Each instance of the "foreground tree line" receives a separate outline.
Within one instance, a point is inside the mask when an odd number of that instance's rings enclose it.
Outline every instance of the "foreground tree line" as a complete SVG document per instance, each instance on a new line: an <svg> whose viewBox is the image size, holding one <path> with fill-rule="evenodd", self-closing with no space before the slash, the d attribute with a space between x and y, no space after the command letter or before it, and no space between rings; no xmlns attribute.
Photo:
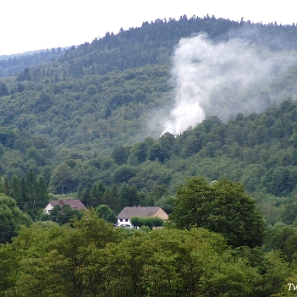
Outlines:
<svg viewBox="0 0 297 297"><path fill-rule="evenodd" d="M153 231L148 233L137 231L130 234L119 228L113 228L91 211L85 214L82 219L70 225L59 226L53 223L35 223L29 228L23 229L11 245L2 246L0 250L1 266L1 273L0 284L2 296L162 296L242 296L268 296L279 291L286 281L284 277L289 276L289 267L274 253L266 257L257 249L252 249L247 247L231 250L222 236L201 228L193 228L189 230L166 229Z"/></svg>
<svg viewBox="0 0 297 297"><path fill-rule="evenodd" d="M133 229L117 228L99 216L107 211L90 209L68 223L60 225L52 221L41 221L33 223L18 209L19 216L23 221L19 223L22 227L12 242L0 245L0 296L136 296L290 296L294 291L288 289L288 283L296 283L296 246L297 232L294 226L283 226L279 224L267 227L255 207L255 202L246 194L242 185L225 179L209 183L201 177L191 177L178 188L175 200L174 210L164 228L151 231L147 228ZM4 209L9 212L7 204L10 204L11 211L16 207L12 199L1 193L0 202L0 227L5 224Z"/></svg>

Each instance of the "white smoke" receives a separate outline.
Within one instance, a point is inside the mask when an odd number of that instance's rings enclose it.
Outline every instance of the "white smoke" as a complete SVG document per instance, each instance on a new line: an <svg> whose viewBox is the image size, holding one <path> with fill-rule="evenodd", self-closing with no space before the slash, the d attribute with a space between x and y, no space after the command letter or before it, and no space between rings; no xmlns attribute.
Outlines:
<svg viewBox="0 0 297 297"><path fill-rule="evenodd" d="M262 113L273 104L278 104L285 99L284 96L293 96L296 92L295 87L285 88L280 92L276 85L281 83L281 78L289 71L291 67L296 65L297 57L296 52L272 52L265 48L254 45L240 39L235 38L225 42L215 43L208 39L207 34L201 34L191 38L181 39L174 53L172 74L175 87L174 105L165 124L164 132L169 132L175 135L201 122L208 116L218 116L222 121L226 121L239 113L247 115L253 113Z"/></svg>

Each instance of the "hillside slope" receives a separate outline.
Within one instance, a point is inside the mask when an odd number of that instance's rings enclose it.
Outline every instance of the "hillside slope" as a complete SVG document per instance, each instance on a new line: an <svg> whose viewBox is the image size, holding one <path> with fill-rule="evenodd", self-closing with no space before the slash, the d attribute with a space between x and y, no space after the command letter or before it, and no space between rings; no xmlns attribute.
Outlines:
<svg viewBox="0 0 297 297"><path fill-rule="evenodd" d="M211 114L202 124L175 137L169 133L159 138L163 130L155 116L162 117L170 112L174 90L171 78L171 54L179 39L205 30L215 44L239 35L250 43L266 43L271 50L296 50L296 26L265 25L211 18L182 18L178 20L157 20L152 24L144 23L142 27L123 31L116 35L108 34L103 38L68 50L59 60L25 69L17 75L0 79L0 159L1 173L12 179L13 175L24 176L32 166L38 175L46 175L49 184L52 174L59 164L66 163L70 168L72 177L67 188L72 192L86 188L91 188L94 182L101 180L108 185L126 183L148 193L159 185L165 185L172 194L176 186L185 176L204 175L212 180L226 175L233 180L243 182L249 192L261 192L276 196L286 196L295 193L295 141L295 103L284 103L280 107L274 106L262 115L234 115L232 121L222 122ZM270 89L274 91L293 89L297 78L296 68L292 67ZM227 87L223 92L226 99L235 97L236 92L228 93ZM294 101L296 97L288 98L284 95L283 100Z"/></svg>
<svg viewBox="0 0 297 297"><path fill-rule="evenodd" d="M0 56L0 77L3 77L17 74L26 68L33 67L40 64L54 61L63 55L66 49L57 48L57 49L53 48L49 50L44 50L25 53L16 55Z"/></svg>

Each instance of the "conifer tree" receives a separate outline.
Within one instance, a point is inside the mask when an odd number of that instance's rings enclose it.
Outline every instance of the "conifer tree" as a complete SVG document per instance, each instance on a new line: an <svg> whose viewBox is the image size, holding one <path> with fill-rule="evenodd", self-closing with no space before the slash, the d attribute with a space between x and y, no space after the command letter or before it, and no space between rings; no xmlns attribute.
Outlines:
<svg viewBox="0 0 297 297"><path fill-rule="evenodd" d="M4 190L2 178L1 173L0 175L0 193L4 193Z"/></svg>
<svg viewBox="0 0 297 297"><path fill-rule="evenodd" d="M22 192L21 183L19 179L16 175L14 175L12 180L11 193L11 197L15 199L17 203L18 202L22 202L23 200Z"/></svg>
<svg viewBox="0 0 297 297"><path fill-rule="evenodd" d="M48 191L45 180L43 176L41 176L38 181L38 192L37 207L40 208L44 208L47 203L49 198L48 195Z"/></svg>
<svg viewBox="0 0 297 297"><path fill-rule="evenodd" d="M80 195L80 200L87 206L85 207L90 207L94 206L92 202L90 190L88 188L84 188Z"/></svg>
<svg viewBox="0 0 297 297"><path fill-rule="evenodd" d="M23 202L25 202L29 201L29 193L27 181L25 177L22 177L21 180L21 188L22 192Z"/></svg>
<svg viewBox="0 0 297 297"><path fill-rule="evenodd" d="M118 213L121 209L122 207L119 193L119 189L117 185L115 184L113 184L111 188L106 190L104 194L103 200L103 204L107 205L108 206L116 213Z"/></svg>
<svg viewBox="0 0 297 297"><path fill-rule="evenodd" d="M94 206L96 207L102 204L103 197L105 190L105 186L103 182L101 181L98 183L94 183L91 190L91 197L93 205Z"/></svg>
<svg viewBox="0 0 297 297"><path fill-rule="evenodd" d="M11 188L9 180L7 176L5 176L4 179L3 185L3 189L4 193L8 196L10 195L10 188Z"/></svg>
<svg viewBox="0 0 297 297"><path fill-rule="evenodd" d="M29 201L32 201L37 200L38 192L38 184L37 180L36 175L32 167L28 170L28 171L26 175L26 179L28 192L28 197Z"/></svg>

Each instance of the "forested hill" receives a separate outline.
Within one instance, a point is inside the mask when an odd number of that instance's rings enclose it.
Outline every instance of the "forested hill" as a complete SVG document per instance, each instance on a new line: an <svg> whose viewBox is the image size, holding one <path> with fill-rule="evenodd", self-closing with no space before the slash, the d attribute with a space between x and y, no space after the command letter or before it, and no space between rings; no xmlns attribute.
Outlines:
<svg viewBox="0 0 297 297"><path fill-rule="evenodd" d="M65 193L75 193L89 205L97 206L101 203L107 204L116 214L124 205L159 205L168 211L172 210L172 202L171 195L175 194L176 188L187 176L203 176L212 181L225 177L242 183L247 191L255 198L266 220L270 223L281 221L286 209L295 204L297 193L297 125L297 103L286 101L278 108L272 108L262 115L253 114L247 117L239 114L235 120L224 124L215 116L175 137L168 132L157 139L150 137L136 144L110 148L110 156L98 149L95 143L85 146L85 150L73 149L55 149L44 136L31 136L27 131L0 129L0 158L1 172L5 175L4 184L5 192L21 203L33 200L39 201L38 194L29 194L27 188L23 188L30 176L43 177L50 192L58 194Z"/></svg>
<svg viewBox="0 0 297 297"><path fill-rule="evenodd" d="M66 49L57 48L52 48L52 49L29 52L21 54L8 55L0 56L0 77L3 77L11 75L15 75L17 74L26 68L35 66L44 63L53 61L57 59L63 55Z"/></svg>
<svg viewBox="0 0 297 297"><path fill-rule="evenodd" d="M54 61L23 67L20 73L0 78L0 296L122 296L124 291L128 296L288 296L294 294L296 282L297 200L297 26L253 24L247 21L236 22L210 17L188 19L184 16L177 20L159 20L116 34L107 33L104 37L68 50ZM192 103L182 114L195 120L191 111L198 106L205 116L171 134L159 120L179 112L184 105L173 105L180 92L174 76L176 51L182 43L199 39L207 61L194 54L187 68L181 67L182 83L186 94L179 103ZM141 229L115 228L116 215L126 206L159 206L170 215L163 230L149 230L164 223L153 219L133 217L131 223ZM48 200L81 199L89 210L83 213L68 206L54 208L49 215L42 214ZM220 81L219 87L203 98L201 90L215 82ZM19 65L12 65L3 70L8 74L13 74ZM190 39L179 40L204 31L210 38L206 40L202 34ZM190 55L198 47L195 42L185 54ZM194 69L194 81L187 75ZM217 45L226 51L215 51ZM215 113L222 110L224 117ZM221 74L215 77L213 69ZM211 77L202 84L205 76ZM222 61L217 56L228 57Z"/></svg>
<svg viewBox="0 0 297 297"><path fill-rule="evenodd" d="M95 39L91 44L87 43L80 46L74 51L68 51L59 61L63 63L67 62L72 66L69 71L71 75L78 76L85 74L104 74L113 70L123 70L134 67L140 67L149 64L159 64L170 63L170 58L173 50L181 38L185 38L197 33L204 32L208 34L211 39L219 41L226 40L234 36L243 37L259 44L263 44L271 49L278 50L297 49L297 30L295 26L279 26L276 24L254 24L245 21L239 22L207 16L203 18L197 17L188 18L184 16L177 20L173 19L165 20L157 20L151 23L146 22L139 28L132 28L126 31L121 29L118 34L106 33L105 38Z"/></svg>
<svg viewBox="0 0 297 297"><path fill-rule="evenodd" d="M126 183L145 193L151 192L156 186L163 185L173 194L176 186L184 177L199 174L214 179L226 176L245 185L249 192L262 192L279 197L294 195L296 180L295 123L295 97L284 97L285 102L281 107L273 106L264 115L259 114L234 116L230 122L223 123L216 118L207 119L200 125L175 137L169 133L159 138L163 128L155 122L156 112L161 117L168 112L173 96L170 71L171 67L171 55L180 38L204 31L216 42L239 36L251 43L263 43L273 50L295 50L297 46L296 25L289 26L254 24L245 21L237 22L207 16L203 18L194 17L190 19L183 17L178 20L159 20L126 31L122 30L116 35L107 33L104 37L68 50L56 61L24 69L15 76L0 79L0 171L11 181L14 175L21 177L27 173L30 167L45 177L48 185L52 182L52 191L59 193L62 189L55 187L51 179L54 172L62 164L67 165L71 176L65 189L70 192L79 192L83 189L90 189L96 181L101 180L108 186ZM288 87L293 90L297 77L296 67L292 67L271 88L276 92ZM224 89L224 96L228 98L238 94L233 93L228 97L228 89ZM265 96L271 89L265 89ZM243 98L248 94L240 93Z"/></svg>
<svg viewBox="0 0 297 297"><path fill-rule="evenodd" d="M208 34L212 40L225 40L235 36L248 39L252 42L265 45L274 50L291 50L297 48L297 36L295 23L291 26L283 26L275 23L265 24L258 23L256 24L246 21L237 22L226 19L207 16L203 17L192 17L182 16L179 20L173 19L166 20L158 19L151 23L145 22L138 28L131 28L127 30L120 29L117 34L107 32L105 36L101 38L96 38L90 43L86 43L79 46L74 45L64 53L64 50L58 49L52 49L49 51L6 59L0 59L0 76L4 76L14 74L28 67L60 58L58 63L54 63L54 70L49 67L54 74L59 72L59 76L65 77L74 76L81 76L85 74L99 74L101 75L114 70L118 70L122 71L134 67L139 67L150 64L159 64L170 63L170 58L173 50L181 38L185 38L197 33L204 32ZM56 65L63 65L62 69Z"/></svg>

